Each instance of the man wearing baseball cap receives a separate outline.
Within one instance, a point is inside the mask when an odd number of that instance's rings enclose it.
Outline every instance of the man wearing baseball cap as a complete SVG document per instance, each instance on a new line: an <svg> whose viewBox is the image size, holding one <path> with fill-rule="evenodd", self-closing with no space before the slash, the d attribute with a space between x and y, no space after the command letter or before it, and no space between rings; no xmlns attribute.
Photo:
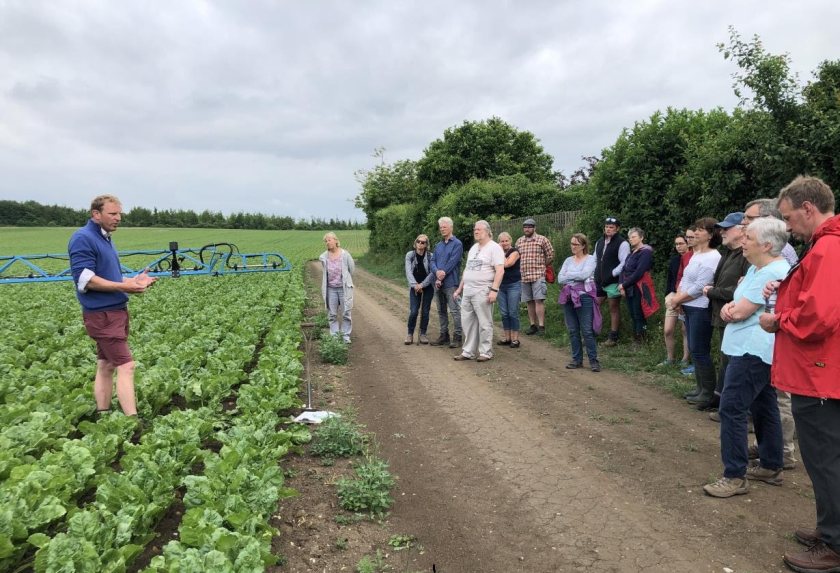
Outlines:
<svg viewBox="0 0 840 573"><path fill-rule="evenodd" d="M626 237L620 234L620 221L615 217L609 216L604 219L604 234L597 242L595 246L596 267L595 274L597 301L600 306L606 298L608 300L610 315L610 331L605 346L615 346L618 341L620 322L620 305L621 299L616 287L610 287L615 293L608 296L607 288L611 285L617 285L625 261L630 253L630 247Z"/></svg>

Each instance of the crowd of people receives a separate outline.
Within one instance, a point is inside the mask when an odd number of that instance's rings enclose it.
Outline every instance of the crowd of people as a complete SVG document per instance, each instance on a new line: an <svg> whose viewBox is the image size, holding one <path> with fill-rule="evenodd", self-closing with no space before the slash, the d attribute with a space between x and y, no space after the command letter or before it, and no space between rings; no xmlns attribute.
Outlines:
<svg viewBox="0 0 840 573"><path fill-rule="evenodd" d="M687 402L720 423L722 477L703 487L707 495L721 499L747 493L751 480L781 486L784 470L796 469L795 436L797 429L803 462L813 482L817 507L817 527L798 529L793 535L807 550L785 554L784 561L796 571L840 571L840 360L840 306L832 288L840 277L840 217L834 216L834 196L829 186L815 177L798 177L775 198L757 199L720 219L704 215L674 237L674 253L668 263L663 326L666 357L659 366L679 366L685 375L694 376L695 388L685 394ZM503 335L495 345L520 348L520 303L527 303L529 327L524 334L540 336L545 333L546 274L551 275L554 252L550 240L537 233L534 219L525 219L522 236L514 243L509 233L501 233L494 243L488 222L476 221L473 231L475 240L460 274L461 243L453 234L451 218L438 220L442 239L435 247L427 264L415 263L428 256L426 236L405 256L411 303L406 344L412 343L417 309L416 292L425 291L437 300L441 334L433 344L462 349L454 360L485 362L493 358L493 304L498 301ZM619 345L622 298L627 303L635 343L647 341L647 319L659 309L652 276L653 250L640 227L631 227L625 236L617 217L606 217L603 233L590 253L590 238L578 232L570 236L570 253L555 275L571 348L570 369L582 368L585 351L591 371L600 372L597 338L602 329L602 306L610 315L603 346ZM801 262L789 241L791 233L805 244ZM455 336L448 336L449 314L455 325ZM682 332L682 354L677 351L677 329ZM756 440L750 445L747 430L752 423ZM425 342L427 319L421 322L421 343Z"/></svg>
<svg viewBox="0 0 840 573"><path fill-rule="evenodd" d="M659 366L679 366L684 374L694 376L695 388L685 394L686 401L720 423L721 477L703 488L710 497L727 498L748 492L751 480L781 486L784 471L796 468L795 434L798 438L802 461L814 487L817 527L797 529L793 536L807 549L785 554L783 561L796 571L840 571L840 301L836 295L840 277L840 216L835 216L835 198L830 188L818 178L799 176L781 191L778 197L758 199L719 220L703 216L674 237L674 253L668 262L663 325L666 357ZM419 318L418 343L460 349L454 360L484 362L494 359L494 347L520 348L520 305L526 303L529 323L525 336L544 336L547 283L553 280L555 252L549 239L537 233L534 219L524 220L522 236L514 242L509 233L501 233L495 242L487 220L474 223L473 240L462 270L463 244L453 233L453 220L443 216L438 223L441 238L432 250L428 236L420 233L405 256L405 274L409 289L409 310L405 344L413 344ZM603 346L619 345L621 299L627 303L635 343L647 340L647 319L659 309L652 276L653 250L640 227L631 227L625 237L617 217L606 217L603 232L590 253L590 238L578 232L569 238L570 255L561 264L555 276L572 354L568 369L582 369L584 348L591 372L601 372L596 336L602 331L602 306L609 312L609 326ZM69 246L71 267L88 334L97 342L97 369L93 392L100 412L110 409L115 378L118 401L126 415L136 415L133 377L134 363L128 344L127 294L144 292L155 280L145 274L123 278L111 237L121 220L121 204L115 196L95 197L89 223L72 236ZM330 332L351 341L354 261L333 232L324 236L322 295L328 312ZM427 337L432 301L437 305L439 336L433 342ZM503 335L494 343L493 308L498 302ZM788 240L791 234L805 245L799 258ZM676 347L678 324L683 336L681 360ZM755 443L748 443L748 424L753 423ZM721 347L711 348L717 330Z"/></svg>

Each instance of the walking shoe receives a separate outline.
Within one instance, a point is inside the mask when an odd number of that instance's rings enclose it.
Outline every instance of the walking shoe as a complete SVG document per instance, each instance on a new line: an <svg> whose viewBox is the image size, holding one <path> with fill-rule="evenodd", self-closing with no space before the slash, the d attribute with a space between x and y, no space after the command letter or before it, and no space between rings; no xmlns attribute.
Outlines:
<svg viewBox="0 0 840 573"><path fill-rule="evenodd" d="M709 413L709 419L715 422L720 423L720 417L719 412L716 410Z"/></svg>
<svg viewBox="0 0 840 573"><path fill-rule="evenodd" d="M458 335L456 335L450 340L452 341L448 344L450 349L457 348L461 347L463 345L463 341L462 336Z"/></svg>
<svg viewBox="0 0 840 573"><path fill-rule="evenodd" d="M736 495L744 494L748 493L749 486L746 478L732 478L722 477L714 483L705 485L703 489L710 496L721 498L727 498Z"/></svg>
<svg viewBox="0 0 840 573"><path fill-rule="evenodd" d="M683 397L687 400L691 398L695 397L700 394L700 390L699 388L695 388L683 394Z"/></svg>
<svg viewBox="0 0 840 573"><path fill-rule="evenodd" d="M407 335L404 342L405 345L409 345L413 344L413 335Z"/></svg>
<svg viewBox="0 0 840 573"><path fill-rule="evenodd" d="M538 325L531 324L529 329L525 331L526 336L527 335L532 335L536 334L539 330L537 326Z"/></svg>
<svg viewBox="0 0 840 573"><path fill-rule="evenodd" d="M690 376L694 374L695 370L695 365L691 364L684 368L680 371L682 375L686 376Z"/></svg>
<svg viewBox="0 0 840 573"><path fill-rule="evenodd" d="M596 360L590 362L590 367L592 372L599 372L601 371L601 367L600 363Z"/></svg>
<svg viewBox="0 0 840 573"><path fill-rule="evenodd" d="M448 346L450 341L448 334L441 334L436 340L431 342L431 346Z"/></svg>
<svg viewBox="0 0 840 573"><path fill-rule="evenodd" d="M617 345L618 341L614 339L610 338L603 342L603 346L609 347L613 347Z"/></svg>
<svg viewBox="0 0 840 573"><path fill-rule="evenodd" d="M759 459L759 451L758 446L757 444L753 444L748 446L748 458L751 460Z"/></svg>
<svg viewBox="0 0 840 573"><path fill-rule="evenodd" d="M578 362L571 362L566 365L567 370L568 369L576 369L580 368L584 365L583 364Z"/></svg>
<svg viewBox="0 0 840 573"><path fill-rule="evenodd" d="M497 341L497 345L504 346L510 346L512 341L508 339L502 339Z"/></svg>
<svg viewBox="0 0 840 573"><path fill-rule="evenodd" d="M426 334L420 334L419 338L419 342L420 344L425 345L429 344L429 340Z"/></svg>
<svg viewBox="0 0 840 573"><path fill-rule="evenodd" d="M836 573L840 572L840 555L834 550L822 541L818 542L804 551L793 553L786 553L783 558L785 563L792 569L797 572L806 573L822 572L829 573Z"/></svg>
<svg viewBox="0 0 840 573"><path fill-rule="evenodd" d="M343 338L343 342L348 345L351 344L351 340L350 336L346 335Z"/></svg>
<svg viewBox="0 0 840 573"><path fill-rule="evenodd" d="M782 476L782 469L774 470L765 468L757 464L748 467L746 473L748 479L762 481L769 484L778 486L782 485L784 479Z"/></svg>
<svg viewBox="0 0 840 573"><path fill-rule="evenodd" d="M466 361L471 360L474 358L472 356L468 356L463 354L459 354L459 355L454 356L454 360L457 361Z"/></svg>
<svg viewBox="0 0 840 573"><path fill-rule="evenodd" d="M667 359L667 358L662 361L655 366L660 367L670 367L675 365L676 361L671 359Z"/></svg>
<svg viewBox="0 0 840 573"><path fill-rule="evenodd" d="M818 529L797 528L794 532L794 537L797 542L807 547L811 547L820 542L820 535Z"/></svg>
<svg viewBox="0 0 840 573"><path fill-rule="evenodd" d="M476 362L484 362L488 361L492 359L492 356L484 355L479 355L479 356L476 360Z"/></svg>
<svg viewBox="0 0 840 573"><path fill-rule="evenodd" d="M784 457L783 462L783 469L786 470L792 470L796 468L797 466L797 461L795 458L789 457Z"/></svg>
<svg viewBox="0 0 840 573"><path fill-rule="evenodd" d="M539 326L538 329L537 336L543 336L547 333L546 332L545 326Z"/></svg>
<svg viewBox="0 0 840 573"><path fill-rule="evenodd" d="M518 339L516 340L511 341L510 346L510 348L515 349L520 347L520 342Z"/></svg>

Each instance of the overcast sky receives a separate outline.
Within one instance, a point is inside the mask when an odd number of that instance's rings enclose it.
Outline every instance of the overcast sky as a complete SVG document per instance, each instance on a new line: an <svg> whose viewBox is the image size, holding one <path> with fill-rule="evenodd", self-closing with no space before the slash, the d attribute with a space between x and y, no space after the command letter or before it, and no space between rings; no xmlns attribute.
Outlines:
<svg viewBox="0 0 840 573"><path fill-rule="evenodd" d="M353 171L374 166L373 148L385 147L385 161L420 158L426 146L450 127L495 116L536 135L559 169L569 174L582 164L581 155L595 155L615 141L621 130L665 107L733 109L737 102L731 87L735 64L724 60L715 44L728 41L727 26L734 25L746 41L758 33L770 53L789 53L803 83L822 60L840 58L840 3L836 0L764 1L477 1L287 2L262 0L76 1L0 0L0 198L86 207L94 194L117 193L128 210L133 206L289 215L364 219L352 203L359 190Z"/></svg>

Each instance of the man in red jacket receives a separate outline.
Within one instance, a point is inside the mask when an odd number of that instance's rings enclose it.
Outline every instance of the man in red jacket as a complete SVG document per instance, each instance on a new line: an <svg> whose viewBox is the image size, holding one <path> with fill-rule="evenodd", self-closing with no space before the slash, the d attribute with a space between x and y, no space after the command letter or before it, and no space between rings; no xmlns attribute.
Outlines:
<svg viewBox="0 0 840 573"><path fill-rule="evenodd" d="M809 244L806 252L783 281L770 283L765 290L769 311L760 316L760 325L767 331L776 333L771 377L774 387L791 393L793 415L797 429L803 462L813 484L817 517L816 529L797 529L794 535L799 542L809 547L806 551L785 554L784 562L795 571L840 571L840 298L838 288L840 281L840 216L834 216L835 199L831 190L821 179L799 176L779 193L778 206L790 232ZM777 301L772 311L772 295L776 288Z"/></svg>

